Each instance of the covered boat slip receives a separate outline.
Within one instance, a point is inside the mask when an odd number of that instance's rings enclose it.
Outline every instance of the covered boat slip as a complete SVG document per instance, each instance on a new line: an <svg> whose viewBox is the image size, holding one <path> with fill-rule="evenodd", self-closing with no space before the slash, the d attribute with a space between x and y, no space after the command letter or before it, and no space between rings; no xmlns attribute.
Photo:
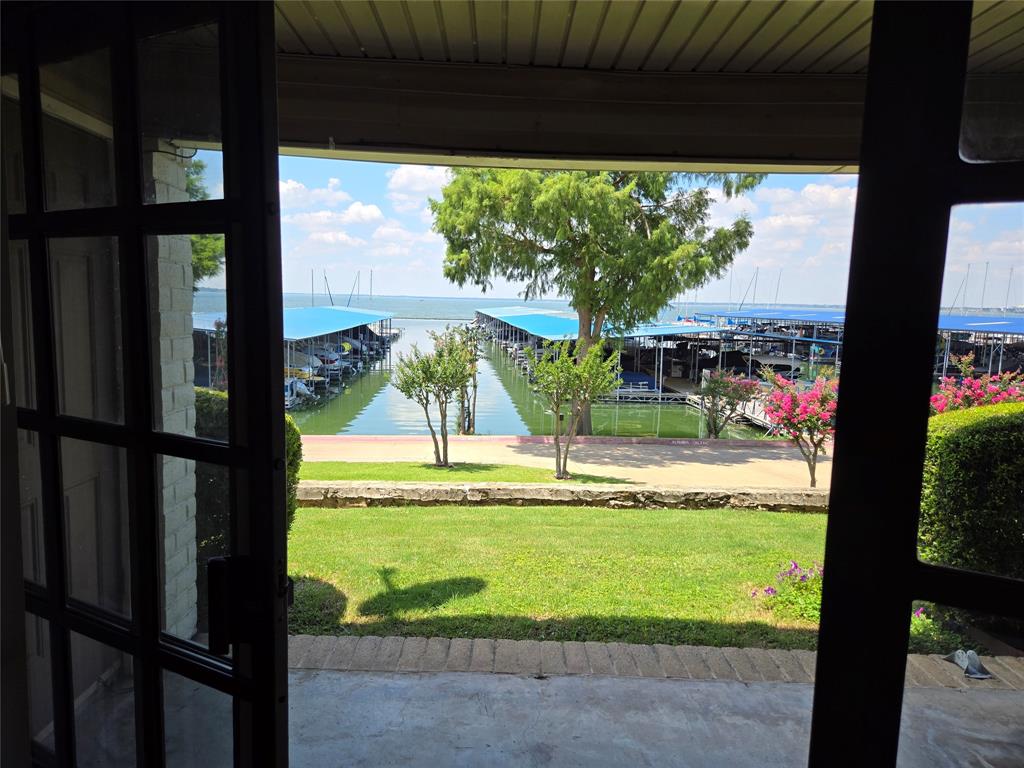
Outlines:
<svg viewBox="0 0 1024 768"><path fill-rule="evenodd" d="M623 368L620 386L612 396L615 401L638 402L684 402L687 392L693 389L699 370L717 366L720 327L686 321L638 326L632 329L607 331L606 335L622 342L620 353ZM511 306L476 311L476 322L488 332L493 341L506 350L523 372L528 373L529 361L525 349L540 349L545 342L557 342L577 339L579 334L579 321L576 313L537 309L521 306Z"/></svg>
<svg viewBox="0 0 1024 768"><path fill-rule="evenodd" d="M287 308L283 310L284 368L286 405L295 406L305 399L317 400L317 392L328 393L332 385L343 389L345 378L363 371L376 362L389 366L391 342L397 332L392 326L392 314L368 310L326 306ZM193 329L195 380L197 385L224 388L227 382L226 357L223 352L227 327L223 312L193 313Z"/></svg>
<svg viewBox="0 0 1024 768"><path fill-rule="evenodd" d="M608 331L606 336L622 339L623 385L615 396L664 402L694 390L703 370L718 368L752 376L766 364L784 375L814 378L823 368L841 366L845 315L844 310L751 309L729 313L695 313L691 318L677 322L638 326L625 332ZM1024 368L1024 316L1017 314L991 315L969 314L940 314L934 376L947 376L954 368L951 357L973 353L975 369L980 372L996 373ZM524 350L544 343L577 339L580 327L576 313L512 306L476 311L477 319L525 372L529 366ZM893 326L898 336L899 318L894 312ZM893 346L892 337L878 343Z"/></svg>
<svg viewBox="0 0 1024 768"><path fill-rule="evenodd" d="M727 329L722 338L735 337L770 340L788 343L792 354L802 354L811 362L838 366L841 361L845 315L844 309L824 310L789 309L750 309L727 313L696 313L694 319ZM939 317L934 370L935 377L945 376L955 369L950 358L973 353L975 370L982 373L998 373L1024 368L1024 315L1015 312L998 315L941 313ZM893 329L896 339L880 339L878 343L889 345L898 356L899 329L902 321L899 306L891 309Z"/></svg>

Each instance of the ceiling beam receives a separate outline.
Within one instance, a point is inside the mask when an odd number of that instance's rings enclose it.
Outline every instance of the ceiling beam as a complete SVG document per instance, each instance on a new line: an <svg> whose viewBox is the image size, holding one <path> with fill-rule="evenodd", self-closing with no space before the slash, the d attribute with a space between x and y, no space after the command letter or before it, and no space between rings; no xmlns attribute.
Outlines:
<svg viewBox="0 0 1024 768"><path fill-rule="evenodd" d="M714 75L627 73L545 68L374 61L280 54L278 58L280 139L283 153L329 157L506 165L729 170L854 171L857 161L865 79L856 75Z"/></svg>

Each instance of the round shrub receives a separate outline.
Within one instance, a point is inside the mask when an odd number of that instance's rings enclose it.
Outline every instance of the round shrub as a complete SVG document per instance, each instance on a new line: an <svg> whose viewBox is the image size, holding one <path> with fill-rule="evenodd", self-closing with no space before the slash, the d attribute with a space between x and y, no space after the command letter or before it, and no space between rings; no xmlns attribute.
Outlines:
<svg viewBox="0 0 1024 768"><path fill-rule="evenodd" d="M196 387L195 391L196 399L196 436L223 440L228 440L229 433L228 392ZM197 507L204 512L199 517L216 517L220 514L227 515L227 505L223 495L227 492L226 469L200 463L197 467ZM293 419L285 414L285 425L287 530L291 529L297 504L297 490L302 459L301 435ZM209 528L208 537L215 539L229 529L227 519L208 519L197 521L200 528ZM219 501L208 497L217 493L223 498ZM227 554L227 551L217 551L210 554ZM200 544L204 540L200 534Z"/></svg>
<svg viewBox="0 0 1024 768"><path fill-rule="evenodd" d="M1004 403L937 414L929 420L919 531L919 551L923 559L937 563L1024 579L1024 403Z"/></svg>

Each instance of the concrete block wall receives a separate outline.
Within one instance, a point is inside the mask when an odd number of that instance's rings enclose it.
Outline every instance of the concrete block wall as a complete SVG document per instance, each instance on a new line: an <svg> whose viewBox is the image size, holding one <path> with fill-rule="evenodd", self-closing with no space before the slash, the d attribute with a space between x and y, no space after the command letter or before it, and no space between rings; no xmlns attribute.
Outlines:
<svg viewBox="0 0 1024 768"><path fill-rule="evenodd" d="M193 285L191 241L189 235L163 235L147 238L147 255L151 277L150 294L152 347L161 356L154 368L157 429L171 433L195 436L195 405L192 327ZM157 482L162 501L162 515L165 631L178 637L193 638L198 630L197 597L196 485L195 461L165 456L157 468ZM187 202L186 169L189 161L178 156L173 145L165 141L147 140L144 146L144 193L149 203Z"/></svg>

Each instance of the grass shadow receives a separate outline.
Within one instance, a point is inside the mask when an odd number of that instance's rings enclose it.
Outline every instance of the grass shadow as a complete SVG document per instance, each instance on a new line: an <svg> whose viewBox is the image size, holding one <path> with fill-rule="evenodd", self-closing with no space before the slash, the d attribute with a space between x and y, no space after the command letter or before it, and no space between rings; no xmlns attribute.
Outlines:
<svg viewBox="0 0 1024 768"><path fill-rule="evenodd" d="M400 612L436 608L458 598L476 594L487 585L483 579L467 577L426 582L401 589L388 588L359 605L358 614L367 620L345 621L347 599L333 585L315 578L296 578L295 602L289 613L289 632L293 634L398 636L611 642L728 647L746 647L814 650L817 642L817 630L813 628L783 627L759 621L736 622L639 616L580 616L540 619L527 616L488 614L442 616L410 619L402 618ZM387 587L394 576L394 569L382 569L381 575Z"/></svg>
<svg viewBox="0 0 1024 768"><path fill-rule="evenodd" d="M321 634L328 635L342 633L342 625L348 602L346 595L329 582L314 577L298 576L294 578L294 601L288 612L288 629L290 634Z"/></svg>
<svg viewBox="0 0 1024 768"><path fill-rule="evenodd" d="M378 571L386 589L364 601L358 606L358 613L363 616L391 617L403 611L427 610L440 607L453 600L474 595L482 591L486 586L486 581L476 577L459 577L420 583L404 588L395 588L393 579L398 570L391 568L382 568Z"/></svg>

